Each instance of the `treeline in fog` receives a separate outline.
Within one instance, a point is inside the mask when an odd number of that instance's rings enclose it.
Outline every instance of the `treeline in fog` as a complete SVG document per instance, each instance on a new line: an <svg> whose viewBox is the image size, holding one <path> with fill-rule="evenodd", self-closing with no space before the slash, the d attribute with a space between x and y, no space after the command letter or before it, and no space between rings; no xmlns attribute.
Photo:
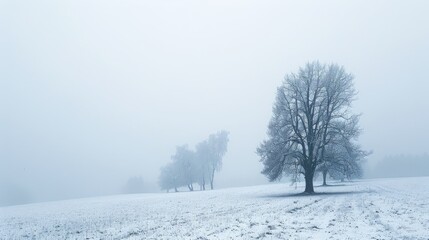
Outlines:
<svg viewBox="0 0 429 240"><path fill-rule="evenodd" d="M227 151L228 137L229 133L226 131L222 131L211 135L205 140L197 144L194 151L186 145L178 146L175 154L171 157L172 162L161 168L161 173L159 179L159 184L162 190L168 191L173 189L177 192L179 187L187 187L190 191L194 191L194 183L198 184L201 190L206 190L206 184L209 184L212 190L214 187L214 182L215 172L220 170L222 166L222 159Z"/></svg>
<svg viewBox="0 0 429 240"><path fill-rule="evenodd" d="M382 160L376 164L374 168L370 169L368 173L367 172L367 177L381 177L385 178L392 177L410 177L425 176L429 176L429 155L425 153L421 155L406 155L404 154L387 156Z"/></svg>

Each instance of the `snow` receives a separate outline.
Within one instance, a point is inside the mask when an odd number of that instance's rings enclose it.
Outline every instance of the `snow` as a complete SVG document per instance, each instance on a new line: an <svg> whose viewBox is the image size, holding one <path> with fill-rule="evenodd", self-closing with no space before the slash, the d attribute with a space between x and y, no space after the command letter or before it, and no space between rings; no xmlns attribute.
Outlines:
<svg viewBox="0 0 429 240"><path fill-rule="evenodd" d="M341 183L335 182L336 186L316 187L317 195L307 196L295 195L303 190L302 186L295 187L288 184L273 184L249 187L224 189L214 191L124 195L53 202L6 207L0 208L0 239L256 239L260 238L267 239L429 239L429 177L412 178L382 179Z"/></svg>

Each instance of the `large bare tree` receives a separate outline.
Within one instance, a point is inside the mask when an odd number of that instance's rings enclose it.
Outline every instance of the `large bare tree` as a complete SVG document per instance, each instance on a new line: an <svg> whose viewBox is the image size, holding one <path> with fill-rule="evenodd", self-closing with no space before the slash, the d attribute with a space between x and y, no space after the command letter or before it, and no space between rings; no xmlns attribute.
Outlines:
<svg viewBox="0 0 429 240"><path fill-rule="evenodd" d="M273 115L268 128L268 139L264 141L257 150L264 165L263 173L272 181L280 179L285 174L291 174L295 182L302 173L306 182L305 193L314 193L313 180L314 174L317 168L326 161L325 155L329 144L333 144L340 135L349 131L350 122L357 121L358 117L350 112L351 104L356 94L353 84L353 76L345 71L344 68L335 64L325 65L318 62L313 62L307 64L296 73L287 74L284 81L278 89L276 99L273 109ZM355 131L356 136L360 131Z"/></svg>

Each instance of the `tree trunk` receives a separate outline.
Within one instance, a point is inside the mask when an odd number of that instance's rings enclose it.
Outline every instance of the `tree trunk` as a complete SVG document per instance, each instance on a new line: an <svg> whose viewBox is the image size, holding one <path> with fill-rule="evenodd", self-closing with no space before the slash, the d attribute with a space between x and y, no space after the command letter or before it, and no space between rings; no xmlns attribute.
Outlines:
<svg viewBox="0 0 429 240"><path fill-rule="evenodd" d="M322 174L323 172L323 186L327 186L326 180L327 174L327 170L323 170Z"/></svg>
<svg viewBox="0 0 429 240"><path fill-rule="evenodd" d="M214 188L214 183L213 185L214 179L214 177L215 169L212 170L212 175L210 181L211 190L215 189Z"/></svg>
<svg viewBox="0 0 429 240"><path fill-rule="evenodd" d="M177 187L175 187L175 192L178 192Z"/></svg>
<svg viewBox="0 0 429 240"><path fill-rule="evenodd" d="M192 184L188 184L188 187L190 191L193 191L193 185Z"/></svg>
<svg viewBox="0 0 429 240"><path fill-rule="evenodd" d="M305 180L306 182L305 191L303 192L307 193L312 194L314 193L313 180L314 172L312 171L306 171L305 174Z"/></svg>
<svg viewBox="0 0 429 240"><path fill-rule="evenodd" d="M205 190L206 190L205 187L205 179L203 176L202 185L202 189Z"/></svg>

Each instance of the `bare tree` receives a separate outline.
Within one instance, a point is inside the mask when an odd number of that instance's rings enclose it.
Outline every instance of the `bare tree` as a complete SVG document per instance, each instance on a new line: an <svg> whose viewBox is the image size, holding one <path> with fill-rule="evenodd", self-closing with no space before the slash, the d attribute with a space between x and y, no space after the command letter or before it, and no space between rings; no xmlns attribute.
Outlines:
<svg viewBox="0 0 429 240"><path fill-rule="evenodd" d="M162 190L168 190L174 188L177 193L177 188L184 186L187 186L190 191L194 191L193 184L197 178L197 168L195 164L195 153L186 145L176 147L176 153L171 157L173 161L166 166L161 169L161 173L159 179L159 184Z"/></svg>
<svg viewBox="0 0 429 240"><path fill-rule="evenodd" d="M210 147L207 140L200 142L196 147L196 164L198 177L197 181L200 186L200 190L205 190L205 186L208 181L209 181L210 177L210 167L209 163L210 157Z"/></svg>
<svg viewBox="0 0 429 240"><path fill-rule="evenodd" d="M187 186L190 191L194 190L193 183L198 183L200 186L200 190L205 190L205 184L209 181L212 190L214 187L214 178L215 172L220 170L222 166L222 159L227 150L228 137L229 133L225 131L221 131L217 133L210 135L208 139L198 144L195 151L190 150L187 145L177 147L175 155L171 156L173 161L165 167L161 168L161 174L159 180L159 184L163 190L168 190L173 188L177 191L177 187Z"/></svg>
<svg viewBox="0 0 429 240"><path fill-rule="evenodd" d="M158 183L161 188L161 190L166 190L168 193L170 189L174 189L176 193L178 190L179 184L178 180L179 178L178 173L174 165L174 163L170 163L166 166L161 168L161 172L160 174Z"/></svg>
<svg viewBox="0 0 429 240"><path fill-rule="evenodd" d="M176 148L176 154L172 156L172 158L176 165L177 166L176 171L178 172L179 178L179 185L182 186L187 186L190 191L194 191L193 185L194 181L195 183L197 179L197 169L195 165L195 153L191 150L189 149L187 145L183 145Z"/></svg>
<svg viewBox="0 0 429 240"><path fill-rule="evenodd" d="M208 159L209 174L210 186L213 191L214 188L214 180L215 172L220 170L222 166L222 160L227 151L227 145L229 140L228 135L230 134L226 131L221 131L217 133L210 135L207 141L208 145L208 156L207 161Z"/></svg>
<svg viewBox="0 0 429 240"><path fill-rule="evenodd" d="M141 176L137 176L129 178L122 190L123 193L128 194L141 193L145 191L145 187L143 179Z"/></svg>
<svg viewBox="0 0 429 240"><path fill-rule="evenodd" d="M280 179L285 174L291 174L293 181L297 181L300 175L305 177L305 193L314 193L313 180L317 167L324 163L327 146L333 142L345 130L338 127L358 118L349 111L356 92L353 86L353 76L345 72L344 68L335 64L323 65L318 62L307 63L304 68L300 68L298 72L287 75L282 85L278 88L276 100L273 109L273 115L268 128L268 140L264 141L257 150L264 165L263 173L272 181Z"/></svg>

